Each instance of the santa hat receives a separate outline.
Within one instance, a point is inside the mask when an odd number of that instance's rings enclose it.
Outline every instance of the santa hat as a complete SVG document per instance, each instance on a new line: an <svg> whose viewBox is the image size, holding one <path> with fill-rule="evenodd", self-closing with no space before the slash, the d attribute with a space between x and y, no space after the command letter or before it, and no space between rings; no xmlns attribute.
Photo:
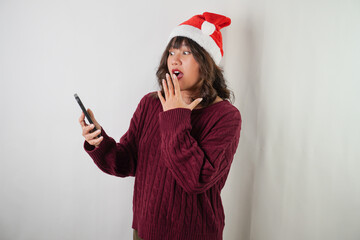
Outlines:
<svg viewBox="0 0 360 240"><path fill-rule="evenodd" d="M169 39L170 41L173 37L180 36L190 38L201 46L210 54L214 61L218 65L222 59L223 53L222 33L221 35L220 29L231 24L231 19L225 16L209 12L205 12L201 15L196 15L191 18L177 26L171 33Z"/></svg>

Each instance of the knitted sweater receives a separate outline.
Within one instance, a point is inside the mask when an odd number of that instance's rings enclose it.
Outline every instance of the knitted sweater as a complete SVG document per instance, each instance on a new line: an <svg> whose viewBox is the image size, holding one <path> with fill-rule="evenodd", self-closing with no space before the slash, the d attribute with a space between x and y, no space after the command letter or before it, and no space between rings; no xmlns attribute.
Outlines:
<svg viewBox="0 0 360 240"><path fill-rule="evenodd" d="M137 230L140 237L145 240L221 240L225 221L225 217L220 195L228 175L231 164L239 142L241 123L241 115L237 108L226 100L216 103L204 108L191 110L183 108L172 109L164 112L160 100L153 97L148 93L141 100L130 122L130 127L117 144L102 128L103 140L97 149L85 142L83 146L99 168L106 173L120 177L135 176L133 203L133 222L132 227Z"/></svg>

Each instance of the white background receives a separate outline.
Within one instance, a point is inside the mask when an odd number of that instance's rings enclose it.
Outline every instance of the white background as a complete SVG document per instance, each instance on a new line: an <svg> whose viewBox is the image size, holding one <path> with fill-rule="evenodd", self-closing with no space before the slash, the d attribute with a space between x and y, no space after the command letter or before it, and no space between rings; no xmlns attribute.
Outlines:
<svg viewBox="0 0 360 240"><path fill-rule="evenodd" d="M234 104L241 112L243 119L241 138L228 180L222 193L226 217L224 240L360 240L360 152L359 148L360 126L360 83L360 0L325 0L187 1L95 1L75 0L39 1L0 0L0 130L0 239L69 240L99 240L131 239L132 203L133 178L118 178L102 173L82 149L83 139L78 121L80 109L72 95L78 93L85 105L93 110L98 120L112 137L119 140L128 128L131 117L140 99L147 93L158 89L155 72L172 28L196 14L211 11L230 16L232 25L223 30L225 56L222 63L229 86L235 93L236 100Z"/></svg>

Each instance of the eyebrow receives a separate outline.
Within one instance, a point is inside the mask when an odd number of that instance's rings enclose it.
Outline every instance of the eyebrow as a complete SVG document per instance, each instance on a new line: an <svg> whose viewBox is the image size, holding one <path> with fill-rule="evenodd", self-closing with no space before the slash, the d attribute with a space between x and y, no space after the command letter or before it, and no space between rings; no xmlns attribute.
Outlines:
<svg viewBox="0 0 360 240"><path fill-rule="evenodd" d="M184 43L185 44L180 45L179 48L184 47L190 48L190 46ZM175 47L174 45L169 48L172 49L170 48L175 48Z"/></svg>

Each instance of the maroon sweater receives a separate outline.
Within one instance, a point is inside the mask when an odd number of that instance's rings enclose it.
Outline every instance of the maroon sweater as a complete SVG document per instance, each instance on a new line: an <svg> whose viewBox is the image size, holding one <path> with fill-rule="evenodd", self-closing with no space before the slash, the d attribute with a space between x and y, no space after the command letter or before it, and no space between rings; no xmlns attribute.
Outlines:
<svg viewBox="0 0 360 240"><path fill-rule="evenodd" d="M138 231L139 236L145 240L217 240L222 239L225 218L220 194L228 175L231 164L239 142L241 123L241 114L227 99L204 108L191 110L183 108L172 109L164 112L160 100L152 97L150 92L142 98L131 120L129 129L121 138L118 144L102 130L103 140L97 149L85 142L84 145L85 149L100 169L106 173L120 177L135 176L133 203L133 222L132 227Z"/></svg>

